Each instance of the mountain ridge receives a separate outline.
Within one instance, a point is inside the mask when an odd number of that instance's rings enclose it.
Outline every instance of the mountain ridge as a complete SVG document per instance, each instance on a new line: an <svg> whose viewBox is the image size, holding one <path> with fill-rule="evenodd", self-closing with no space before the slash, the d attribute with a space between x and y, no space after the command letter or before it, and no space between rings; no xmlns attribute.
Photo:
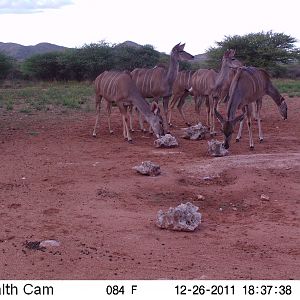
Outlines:
<svg viewBox="0 0 300 300"><path fill-rule="evenodd" d="M7 43L0 42L0 51L7 55L12 57L17 60L24 60L36 54L44 54L50 52L58 52L65 51L68 49L73 49L66 47L57 45L46 42L39 43L35 45L26 46L16 43L11 42ZM122 43L119 43L118 46L124 46L128 47L139 48L143 46L132 41L127 40ZM202 53L204 54L199 54L195 55L194 62L202 62L207 60L207 53Z"/></svg>
<svg viewBox="0 0 300 300"><path fill-rule="evenodd" d="M32 45L26 46L16 43L11 42L7 43L0 42L0 52L1 52L18 60L24 60L35 54L42 54L50 52L57 52L64 51L69 48L45 42L39 43L35 45Z"/></svg>

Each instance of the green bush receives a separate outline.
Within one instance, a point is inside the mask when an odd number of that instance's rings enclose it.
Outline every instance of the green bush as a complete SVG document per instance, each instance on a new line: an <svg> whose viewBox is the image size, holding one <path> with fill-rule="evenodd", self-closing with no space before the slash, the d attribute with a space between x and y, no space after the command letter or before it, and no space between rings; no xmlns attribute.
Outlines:
<svg viewBox="0 0 300 300"><path fill-rule="evenodd" d="M233 36L226 36L224 40L216 43L218 47L210 47L207 53L209 58L208 62L210 67L217 69L219 68L222 57L224 53L227 49L235 49L237 58L242 61L245 65L249 65L266 69L274 76L281 77L285 75L286 71L285 65L299 61L300 55L300 50L295 45L296 39L283 33L274 33L270 31L268 32L252 33L242 36L237 35Z"/></svg>
<svg viewBox="0 0 300 300"><path fill-rule="evenodd" d="M13 68L13 59L5 54L0 52L0 80L2 80L6 78L9 74Z"/></svg>

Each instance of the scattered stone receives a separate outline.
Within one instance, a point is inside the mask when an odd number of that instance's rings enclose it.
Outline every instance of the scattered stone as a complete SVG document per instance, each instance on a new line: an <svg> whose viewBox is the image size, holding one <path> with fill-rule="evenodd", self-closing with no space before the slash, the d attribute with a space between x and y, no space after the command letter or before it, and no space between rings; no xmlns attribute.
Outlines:
<svg viewBox="0 0 300 300"><path fill-rule="evenodd" d="M33 250L37 250L44 251L45 249L45 247L41 247L40 245L40 241L25 241L24 246L28 249Z"/></svg>
<svg viewBox="0 0 300 300"><path fill-rule="evenodd" d="M201 213L197 212L199 208L188 201L186 204L181 204L174 208L170 207L168 211L164 213L161 209L157 214L156 225L161 228L166 229L178 231L194 231L198 226L201 222Z"/></svg>
<svg viewBox="0 0 300 300"><path fill-rule="evenodd" d="M197 199L199 200L203 200L201 201L205 200L205 197L203 195L199 194L198 196L197 194Z"/></svg>
<svg viewBox="0 0 300 300"><path fill-rule="evenodd" d="M187 128L186 128L184 133L183 138L193 140L200 140L205 139L205 134L208 133L208 128L205 126L201 124L203 123L198 123L197 125L191 126Z"/></svg>
<svg viewBox="0 0 300 300"><path fill-rule="evenodd" d="M228 155L229 151L228 150L224 148L223 143L216 140L210 140L212 141L208 141L208 152L211 156L218 157L224 156Z"/></svg>
<svg viewBox="0 0 300 300"><path fill-rule="evenodd" d="M24 246L28 249L32 250L36 250L45 251L46 248L49 247L56 247L60 246L60 242L59 242L55 240L46 240L42 241L25 241Z"/></svg>
<svg viewBox="0 0 300 300"><path fill-rule="evenodd" d="M60 246L60 242L55 240L44 240L40 242L40 247L46 247L44 248L51 247L58 247Z"/></svg>
<svg viewBox="0 0 300 300"><path fill-rule="evenodd" d="M150 161L145 161L140 165L132 168L141 174L151 176L156 176L160 174L161 174L160 166Z"/></svg>
<svg viewBox="0 0 300 300"><path fill-rule="evenodd" d="M178 146L178 143L175 137L170 134L167 134L154 141L154 146L158 148L163 147L167 148L176 147Z"/></svg>
<svg viewBox="0 0 300 300"><path fill-rule="evenodd" d="M270 197L264 194L261 194L261 198L260 196L261 200L268 201L270 200Z"/></svg>

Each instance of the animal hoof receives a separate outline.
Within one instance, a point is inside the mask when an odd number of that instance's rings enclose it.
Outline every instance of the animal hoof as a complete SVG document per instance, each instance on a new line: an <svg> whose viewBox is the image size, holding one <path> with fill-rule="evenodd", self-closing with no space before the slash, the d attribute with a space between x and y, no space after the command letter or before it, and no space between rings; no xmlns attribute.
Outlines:
<svg viewBox="0 0 300 300"><path fill-rule="evenodd" d="M136 131L134 129L130 129L131 133L132 132Z"/></svg>
<svg viewBox="0 0 300 300"><path fill-rule="evenodd" d="M263 142L263 138L261 138L259 140L261 144Z"/></svg>
<svg viewBox="0 0 300 300"><path fill-rule="evenodd" d="M113 134L115 132L112 130L111 129L110 134Z"/></svg>
<svg viewBox="0 0 300 300"><path fill-rule="evenodd" d="M250 146L250 150L253 151L254 150L254 146Z"/></svg>
<svg viewBox="0 0 300 300"><path fill-rule="evenodd" d="M94 132L92 136L95 138L96 138L96 134Z"/></svg>
<svg viewBox="0 0 300 300"><path fill-rule="evenodd" d="M172 123L168 123L168 124L171 128L173 125Z"/></svg>
<svg viewBox="0 0 300 300"><path fill-rule="evenodd" d="M128 140L129 145L130 144L133 144L132 138L131 140Z"/></svg>
<svg viewBox="0 0 300 300"><path fill-rule="evenodd" d="M239 142L241 140L238 138L236 138L236 142Z"/></svg>
<svg viewBox="0 0 300 300"><path fill-rule="evenodd" d="M191 127L191 123L184 123L189 127Z"/></svg>

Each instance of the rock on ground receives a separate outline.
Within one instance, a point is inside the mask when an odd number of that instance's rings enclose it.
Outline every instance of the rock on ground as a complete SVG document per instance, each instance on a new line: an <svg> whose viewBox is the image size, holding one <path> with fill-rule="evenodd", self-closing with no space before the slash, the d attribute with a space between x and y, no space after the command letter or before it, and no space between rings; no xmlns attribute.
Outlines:
<svg viewBox="0 0 300 300"><path fill-rule="evenodd" d="M178 143L175 137L170 134L167 134L154 141L154 146L158 148L161 147L170 148L179 146L178 145Z"/></svg>
<svg viewBox="0 0 300 300"><path fill-rule="evenodd" d="M197 125L186 128L184 133L183 138L188 139L194 140L198 140L205 139L205 135L208 131L208 128L205 126L201 124L203 123L198 123Z"/></svg>
<svg viewBox="0 0 300 300"><path fill-rule="evenodd" d="M198 226L201 222L201 215L198 211L198 207L189 202L185 204L181 204L174 208L170 207L168 211L164 213L161 209L157 214L156 225L161 228L166 229L178 231L194 231Z"/></svg>
<svg viewBox="0 0 300 300"><path fill-rule="evenodd" d="M218 157L224 156L228 155L229 151L224 148L223 143L216 140L210 140L212 141L208 141L208 152L211 156Z"/></svg>
<svg viewBox="0 0 300 300"><path fill-rule="evenodd" d="M133 167L133 169L140 173L140 174L152 176L156 176L160 174L161 173L160 166L150 161L143 161L141 165Z"/></svg>

